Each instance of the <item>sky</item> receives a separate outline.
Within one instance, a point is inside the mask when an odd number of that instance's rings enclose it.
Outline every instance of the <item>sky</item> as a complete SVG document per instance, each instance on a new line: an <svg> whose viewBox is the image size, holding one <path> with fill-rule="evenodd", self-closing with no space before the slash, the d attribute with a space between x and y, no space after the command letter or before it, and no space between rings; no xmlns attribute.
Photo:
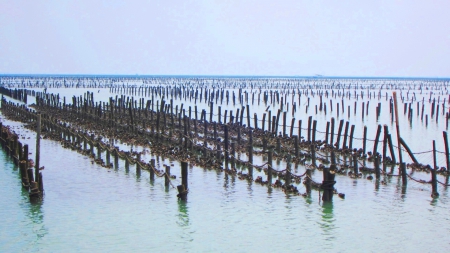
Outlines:
<svg viewBox="0 0 450 253"><path fill-rule="evenodd" d="M321 1L285 0L272 1L260 0L197 0L132 1L104 0L52 1L0 0L0 74L96 74L159 75L247 75L270 76L310 76L317 75L332 76L385 77L450 77L450 0L419 1L415 0L338 0Z"/></svg>

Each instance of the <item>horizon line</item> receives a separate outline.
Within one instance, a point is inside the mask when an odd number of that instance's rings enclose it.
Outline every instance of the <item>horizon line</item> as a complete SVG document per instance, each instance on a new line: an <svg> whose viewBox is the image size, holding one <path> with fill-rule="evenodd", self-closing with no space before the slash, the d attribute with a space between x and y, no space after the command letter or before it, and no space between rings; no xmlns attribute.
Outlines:
<svg viewBox="0 0 450 253"><path fill-rule="evenodd" d="M441 77L419 76L384 76L340 76L312 75L224 75L192 74L26 74L0 73L0 77L11 77L42 76L49 77L209 77L232 78L241 78L245 77L254 78L299 78L330 79L328 78L337 79L450 79L450 77Z"/></svg>

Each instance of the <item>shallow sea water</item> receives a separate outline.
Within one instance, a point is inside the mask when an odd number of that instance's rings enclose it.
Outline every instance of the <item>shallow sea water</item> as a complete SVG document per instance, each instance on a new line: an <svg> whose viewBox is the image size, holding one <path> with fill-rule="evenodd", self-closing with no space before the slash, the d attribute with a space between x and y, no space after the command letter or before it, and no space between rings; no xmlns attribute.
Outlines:
<svg viewBox="0 0 450 253"><path fill-rule="evenodd" d="M160 177L150 183L148 171L143 171L138 176L133 165L127 172L122 161L118 169L106 169L91 163L90 159L70 150L61 148L59 143L43 139L41 162L44 167L45 198L41 204L30 204L26 192L22 190L17 169L4 152L0 152L0 183L3 187L0 199L0 214L3 219L1 225L0 248L2 252L28 251L33 252L77 252L96 251L119 252L127 251L224 252L267 252L281 250L287 251L326 252L435 252L450 248L450 241L445 239L450 231L448 188L439 187L441 197L432 200L430 186L409 181L406 193L402 194L401 183L398 178L386 179L389 184L376 186L373 181L338 176L336 188L347 195L344 200L335 196L332 205L319 202L319 192L314 190L310 198L287 195L280 190L237 179L220 172L195 167L189 169L189 195L186 203L177 200L176 189L164 187L164 182ZM174 162L171 173L177 175L174 184L178 183L180 174L178 162ZM321 176L317 170L313 176L319 181ZM30 141L30 153L35 151ZM303 187L299 186L300 193L305 191Z"/></svg>
<svg viewBox="0 0 450 253"><path fill-rule="evenodd" d="M272 252L276 251L299 252L442 252L450 249L450 240L446 239L450 233L450 207L449 188L438 185L440 198L431 199L431 186L409 180L405 191L401 186L401 179L397 177L381 178L388 183L378 185L372 180L336 176L336 189L346 194L345 199L334 197L333 203L321 203L318 191L313 190L311 197L287 195L279 189L267 187L216 171L195 167L189 167L189 193L187 202L178 201L176 188L165 188L163 179L157 178L150 183L148 170L137 174L134 165L127 172L123 161L119 161L119 168L106 169L91 163L91 159L61 146L58 142L42 139L41 144L41 165L46 166L43 172L45 192L44 201L39 204L30 204L26 191L22 190L18 171L4 151L0 151L0 183L1 187L0 202L0 252L150 252ZM31 139L21 139L22 143L29 144L33 159L35 147L34 133L28 132L20 124L1 118L2 122L12 126L14 130ZM170 172L178 177L172 181L175 186L180 183L180 162L147 155L145 159L156 158L159 169L164 164L173 164ZM321 182L322 176L320 171L313 171L313 179ZM285 169L285 162L275 163L275 169ZM296 174L303 174L305 168L301 166L295 169ZM298 191L306 192L301 183ZM445 178L438 175L438 179L444 183ZM415 176L429 178L429 174Z"/></svg>

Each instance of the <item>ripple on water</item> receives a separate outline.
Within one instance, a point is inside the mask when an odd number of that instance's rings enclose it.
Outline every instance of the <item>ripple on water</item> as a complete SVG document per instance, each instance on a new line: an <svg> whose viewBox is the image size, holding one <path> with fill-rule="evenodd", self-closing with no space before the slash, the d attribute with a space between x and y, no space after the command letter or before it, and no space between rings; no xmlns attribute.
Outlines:
<svg viewBox="0 0 450 253"><path fill-rule="evenodd" d="M211 252L222 251L259 251L264 252L278 250L315 252L320 251L346 252L362 250L369 251L391 251L428 252L449 248L449 243L436 238L450 233L448 210L449 206L447 190L439 187L441 197L431 202L429 186L408 181L408 187L404 195L396 179L386 179L387 183L376 188L374 180L354 179L340 176L336 178L338 191L346 194L345 201L335 196L332 207L319 202L318 191L313 191L311 197L288 196L280 190L241 180L223 173L194 167L189 169L189 184L190 192L186 203L177 200L176 189L169 188L167 192L161 177L150 183L148 171L142 171L139 178L132 165L127 173L122 163L119 169L107 169L99 167L81 155L60 147L57 143L42 139L42 149L46 151L41 158L41 164L45 165L44 176L46 193L43 205L35 207L29 204L26 192L22 192L17 174L1 151L0 161L2 165L0 180L4 194L0 194L0 215L7 218L0 225L0 248L2 252L33 251L55 252L80 251L171 251ZM174 183L179 184L180 166L176 161L170 172L178 176ZM170 161L159 159L159 166ZM320 181L320 173L315 173L315 180ZM30 140L30 153L35 151ZM304 187L300 184L299 191L304 192Z"/></svg>

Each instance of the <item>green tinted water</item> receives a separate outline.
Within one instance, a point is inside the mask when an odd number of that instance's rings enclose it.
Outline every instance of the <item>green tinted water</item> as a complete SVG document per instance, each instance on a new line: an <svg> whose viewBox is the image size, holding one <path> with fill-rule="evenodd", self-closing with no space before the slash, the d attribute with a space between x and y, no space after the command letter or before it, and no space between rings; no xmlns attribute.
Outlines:
<svg viewBox="0 0 450 253"><path fill-rule="evenodd" d="M434 200L430 198L430 186L410 181L404 195L398 178L387 179L387 185L377 185L372 181L341 176L337 177L336 189L347 194L345 200L335 197L333 204L320 204L318 192L314 190L311 198L286 195L281 191L238 179L220 172L195 167L189 169L189 185L190 191L187 203L178 202L175 189L165 189L163 179L157 178L152 184L146 171L137 176L133 166L127 173L122 162L119 169L105 169L91 163L90 159L70 150L61 148L60 143L42 139L42 153L41 164L45 165L44 176L46 194L42 204L34 205L29 203L27 193L21 189L18 172L4 152L0 152L0 183L2 187L0 198L1 231L0 252L88 252L92 251L113 252L168 252L271 252L275 251L336 252L436 252L450 248L450 241L446 238L450 232L449 203L448 190L439 186L440 197ZM174 162L171 173L177 175L176 185L180 174L178 162ZM321 174L317 170L313 176L320 182ZM30 151L34 152L30 141ZM300 186L300 192L306 191Z"/></svg>

